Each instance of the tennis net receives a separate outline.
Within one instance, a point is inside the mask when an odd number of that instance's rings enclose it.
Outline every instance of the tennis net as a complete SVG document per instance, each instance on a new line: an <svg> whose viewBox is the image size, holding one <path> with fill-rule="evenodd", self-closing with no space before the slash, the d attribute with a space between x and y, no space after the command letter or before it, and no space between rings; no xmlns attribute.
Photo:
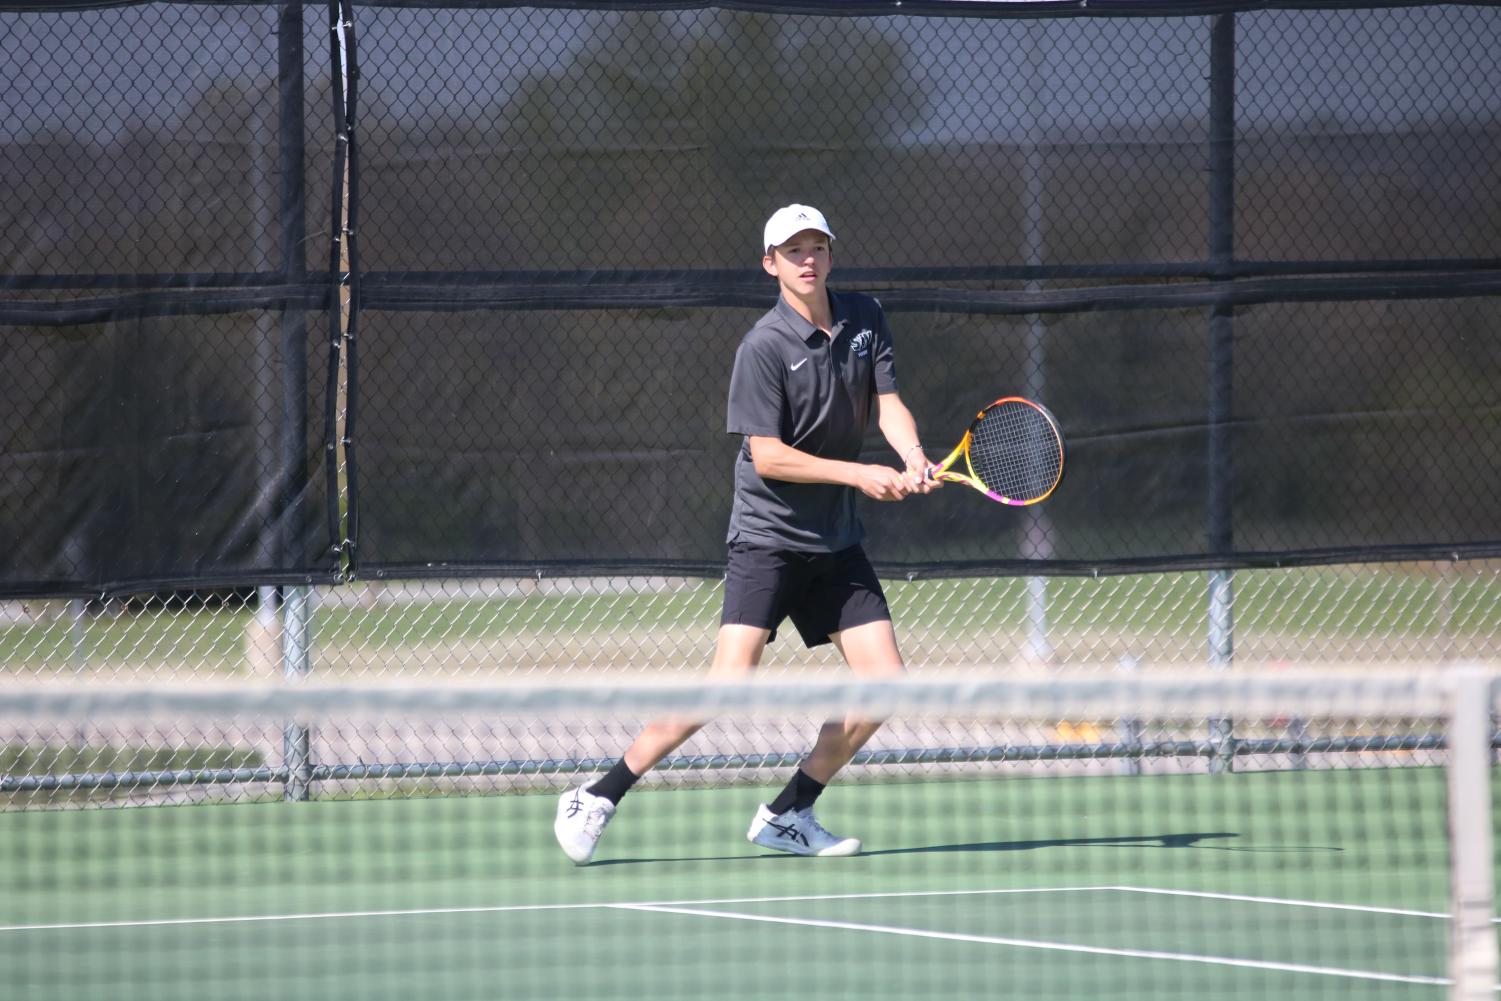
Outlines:
<svg viewBox="0 0 1501 1001"><path fill-rule="evenodd" d="M1487 671L1428 670L923 676L884 682L788 681L712 684L197 687L9 686L0 695L0 996L52 999L767 997L781 991L836 998L1494 997L1497 985L1491 793L1495 683ZM553 835L569 791L608 771L646 720L713 719L622 799L589 866L574 866ZM853 857L796 858L778 838L819 839L803 814L761 825L762 844L746 838L760 807L778 797L825 719L889 720L813 806L824 827L863 842Z"/></svg>

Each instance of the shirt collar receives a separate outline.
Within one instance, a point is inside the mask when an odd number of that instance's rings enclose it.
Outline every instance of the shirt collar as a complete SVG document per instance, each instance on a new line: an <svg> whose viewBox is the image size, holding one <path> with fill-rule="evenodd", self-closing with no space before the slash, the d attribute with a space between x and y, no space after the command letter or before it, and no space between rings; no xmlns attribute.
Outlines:
<svg viewBox="0 0 1501 1001"><path fill-rule="evenodd" d="M787 325L790 331L806 343L816 335L820 337L825 336L821 330L795 310L785 298L779 295L775 309L778 315ZM828 294L831 308L831 329L833 337L828 340L838 339L847 320L840 297L829 290Z"/></svg>

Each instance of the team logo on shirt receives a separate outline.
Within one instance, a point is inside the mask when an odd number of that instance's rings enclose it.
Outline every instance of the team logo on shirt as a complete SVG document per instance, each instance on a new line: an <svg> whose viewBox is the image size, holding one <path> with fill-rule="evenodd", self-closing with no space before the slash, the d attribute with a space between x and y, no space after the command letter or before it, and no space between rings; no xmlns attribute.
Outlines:
<svg viewBox="0 0 1501 1001"><path fill-rule="evenodd" d="M851 349L856 356L863 358L869 354L874 338L874 332L869 328L865 328L855 335L851 342Z"/></svg>

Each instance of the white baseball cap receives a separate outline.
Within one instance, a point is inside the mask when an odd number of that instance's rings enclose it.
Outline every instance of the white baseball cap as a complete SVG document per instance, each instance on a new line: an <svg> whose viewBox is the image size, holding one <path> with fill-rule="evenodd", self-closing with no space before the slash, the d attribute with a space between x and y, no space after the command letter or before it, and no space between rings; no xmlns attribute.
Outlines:
<svg viewBox="0 0 1501 1001"><path fill-rule="evenodd" d="M779 209L769 218L764 228L763 241L763 251L781 245L800 232L811 229L824 233L832 240L834 236L823 214L815 208L801 204L790 204Z"/></svg>

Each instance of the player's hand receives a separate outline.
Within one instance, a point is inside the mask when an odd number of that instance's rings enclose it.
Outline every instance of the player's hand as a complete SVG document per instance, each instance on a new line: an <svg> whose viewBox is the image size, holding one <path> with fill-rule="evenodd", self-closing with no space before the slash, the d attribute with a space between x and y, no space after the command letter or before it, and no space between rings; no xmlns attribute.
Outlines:
<svg viewBox="0 0 1501 1001"><path fill-rule="evenodd" d="M909 455L907 467L905 474L911 481L911 493L927 494L942 486L942 481L930 477L926 474L930 464L920 448L914 448Z"/></svg>
<svg viewBox="0 0 1501 1001"><path fill-rule="evenodd" d="M867 496L873 499L887 501L895 501L903 499L914 491L913 481L907 473L882 465L861 465L857 474L855 485Z"/></svg>

